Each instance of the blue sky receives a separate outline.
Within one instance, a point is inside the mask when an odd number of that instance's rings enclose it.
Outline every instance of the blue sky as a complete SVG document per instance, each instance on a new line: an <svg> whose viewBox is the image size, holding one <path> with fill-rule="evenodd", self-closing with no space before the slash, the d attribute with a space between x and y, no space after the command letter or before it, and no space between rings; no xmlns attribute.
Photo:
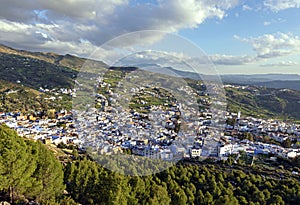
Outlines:
<svg viewBox="0 0 300 205"><path fill-rule="evenodd" d="M51 51L64 54L69 53L80 56L88 57L104 43L116 37L127 33L145 30L157 30L177 34L192 41L207 54L214 64L218 72L222 74L239 73L247 74L260 73L291 73L300 74L300 20L300 0L184 0L153 0L149 1L141 0L55 0L51 1L37 0L7 1L1 0L0 15L0 42L6 45L18 48L36 51ZM129 39L125 45L132 50L142 44L152 44L158 42L164 37L154 31L152 35L142 36L141 39ZM101 58L106 59L108 55L115 55L109 51L104 51Z"/></svg>
<svg viewBox="0 0 300 205"><path fill-rule="evenodd" d="M209 53L223 52L229 54L239 54L242 50L246 53L248 49L249 54L253 54L252 50L250 45L240 43L234 38L234 34L242 37L259 36L271 33L281 32L285 33L290 32L296 35L300 36L300 22L296 19L300 19L300 9L289 9L278 12L262 11L243 11L240 5L228 12L227 16L220 20L215 18L207 20L197 28L193 29L185 29L179 32L179 34L191 39L200 46L201 46ZM230 45L230 49L228 49L228 45Z"/></svg>
<svg viewBox="0 0 300 205"><path fill-rule="evenodd" d="M238 56L243 55L249 55L254 56L256 53L251 44L237 40L234 36L238 36L242 38L259 37L267 34L286 33L290 33L296 36L300 36L300 22L296 19L300 19L300 9L296 8L292 8L275 12L269 10L263 9L256 11L255 7L251 7L248 3L249 10L244 10L242 4L227 12L227 16L222 19L215 19L217 18L208 19L196 28L192 29L184 29L179 32L179 34L190 39L205 51L208 55L221 54ZM299 52L295 52L295 55L290 55L268 59L264 62L256 63L248 65L217 65L219 72L224 73L296 73L300 74L300 66L299 68L300 57ZM285 65L275 66L275 64L284 64L281 62L291 62L289 66ZM270 66L265 65L270 64Z"/></svg>

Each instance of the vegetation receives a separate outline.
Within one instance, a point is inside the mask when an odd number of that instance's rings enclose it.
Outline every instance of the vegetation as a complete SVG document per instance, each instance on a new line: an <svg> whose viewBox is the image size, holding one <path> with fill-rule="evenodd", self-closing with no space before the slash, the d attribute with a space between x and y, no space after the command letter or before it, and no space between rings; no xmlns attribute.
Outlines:
<svg viewBox="0 0 300 205"><path fill-rule="evenodd" d="M0 128L0 199L9 201L13 204L24 204L32 200L41 204L168 204L269 204L297 204L300 199L300 184L298 175L293 175L287 170L281 168L284 175L275 170L270 174L266 174L263 167L246 165L232 165L233 158L229 158L226 162L217 165L208 161L200 162L182 162L162 172L153 175L140 177L134 176L126 176L109 171L104 168L97 163L84 157L80 157L64 166L56 159L51 151L41 143L23 139L17 136L16 132L3 125ZM288 162L283 162L284 166L288 163L293 167L300 167L299 156L293 160Z"/></svg>
<svg viewBox="0 0 300 205"><path fill-rule="evenodd" d="M32 52L21 50L17 50L0 44L0 53L22 56L28 58L30 58L34 60L44 61L59 66L67 67L75 70L79 70L83 67L86 62L87 59L81 58L67 54L65 55L60 55L55 53L49 52ZM89 62L96 64L102 67L106 67L107 65L100 61L97 61L89 60Z"/></svg>
<svg viewBox="0 0 300 205"><path fill-rule="evenodd" d="M75 79L78 73L79 68L83 66L86 59L82 59L69 55L62 56L51 53L35 53L16 50L6 47L0 45L0 80L5 80L0 82L1 85L10 82L13 84L19 83L23 86L33 88L36 92L40 87L47 88L73 88ZM243 115L265 118L274 118L286 120L300 121L300 113L295 111L299 110L300 104L300 91L284 89L273 89L264 87L252 86L243 86L246 88L240 88L230 87L226 88L226 94L228 107L228 111L234 112L241 111ZM108 100L110 96L108 92L109 89L113 90L126 75L128 73L138 69L134 67L110 67L103 77L108 86L106 87L100 87L98 92L103 94ZM11 96L7 101L0 92L1 99L6 102L1 104L2 111L7 110L11 111L20 108L18 103L15 107L14 103L19 98L23 101L37 101L35 102L24 103L24 105L30 105L37 104L31 107L37 109L45 103L38 100L32 100L32 94L21 92ZM200 95L197 99L199 103L200 109L209 106L209 96L205 95L206 86L200 80L185 79L186 83ZM48 106L52 108L55 106L71 108L70 99L64 97L62 101L53 106ZM94 62L92 63L95 68L104 67L108 67L103 62ZM149 100L160 105L163 102L157 102L157 100L151 99ZM31 100L27 100L24 96L28 96ZM138 107L141 105L130 105L133 107ZM68 102L63 102L65 100Z"/></svg>
<svg viewBox="0 0 300 205"><path fill-rule="evenodd" d="M129 108L133 109L141 113L148 113L150 110L151 105L155 106L160 106L164 108L165 109L169 108L172 104L172 102L176 102L176 99L167 90L160 88L145 88L139 92L134 94L129 104Z"/></svg>
<svg viewBox="0 0 300 205"><path fill-rule="evenodd" d="M54 203L62 194L64 189L63 178L63 168L60 162L56 160L52 152L39 142L34 142L29 140L25 140L19 137L16 132L1 124L0 129L0 182L1 198L5 200L9 199L12 204L16 203L25 202L29 200L33 200L37 202L45 204L50 203Z"/></svg>
<svg viewBox="0 0 300 205"><path fill-rule="evenodd" d="M76 77L77 73L76 71L66 67L64 67L49 63L45 61L30 58L11 54L4 54L0 53L0 73L1 79L10 82L19 82L27 86L37 89L41 87L46 87L50 89L60 87L69 88L73 86L73 81L72 79Z"/></svg>
<svg viewBox="0 0 300 205"><path fill-rule="evenodd" d="M21 112L24 114L34 114L39 111L47 113L48 111L53 109L58 110L65 109L70 110L72 105L71 102L71 97L65 94L60 94L61 98L59 98L53 94L47 93L43 93L31 88L17 84L8 82L6 81L0 80L0 112ZM51 97L55 97L56 98L52 100Z"/></svg>
<svg viewBox="0 0 300 205"><path fill-rule="evenodd" d="M65 181L67 185L67 189L71 197L76 201L83 204L185 204L296 204L300 196L300 185L299 180L292 177L284 179L280 179L272 176L266 177L260 173L259 168L255 167L252 174L249 167L245 167L247 171L243 171L238 168L230 168L224 164L224 166L204 164L199 165L183 164L179 164L155 175L140 177L128 177L108 171L94 162L84 159L84 160L73 162L68 165L65 172Z"/></svg>
<svg viewBox="0 0 300 205"><path fill-rule="evenodd" d="M226 93L228 106L228 110L235 112L241 111L243 115L250 116L265 118L274 118L286 120L300 120L300 113L296 111L299 110L300 106L299 102L300 98L300 92L293 90L282 90L251 86L245 89L239 88L226 88Z"/></svg>
<svg viewBox="0 0 300 205"><path fill-rule="evenodd" d="M154 175L139 177L121 175L108 170L86 157L80 157L74 148L66 164L61 162L65 156L64 151L57 148L50 150L41 143L21 138L15 132L4 125L0 125L0 201L8 201L12 204L25 204L30 201L34 201L40 204L160 204L266 204L298 204L300 199L300 188L299 175L291 173L300 171L300 157L290 160L280 158L275 162L270 162L270 166L262 164L251 166L254 159L242 153L236 164L234 162L237 156L231 156L223 163L216 164L208 160L204 162L182 162L164 171ZM44 100L52 95L36 91L40 87L56 88L58 87L71 88L79 66L84 62L72 56L63 57L53 54L25 54L14 50L9 53L0 52L0 74L1 78L0 87L0 110L5 112L16 111L28 112L41 110L50 114L56 114L50 109L71 109L70 97L65 96L59 101ZM261 87L249 87L245 89L239 88L226 88L228 109L233 112L242 111L243 115L289 119L300 119L299 108L300 91L268 89ZM145 105L152 104L162 105L173 100L164 90L158 90L153 93L161 95L159 99L146 94L134 95L132 108L140 108ZM113 89L124 76L136 68L113 68L104 75L104 81ZM205 105L209 97L202 95L205 88L201 81L187 80L190 87L198 91L201 97L197 100ZM255 136L245 134L238 137L252 141ZM287 140L282 143L286 147L291 147L291 142ZM101 91L109 98L108 87ZM62 156L55 156L52 151L53 150ZM235 125L235 118L229 123ZM67 148L60 144L61 149Z"/></svg>

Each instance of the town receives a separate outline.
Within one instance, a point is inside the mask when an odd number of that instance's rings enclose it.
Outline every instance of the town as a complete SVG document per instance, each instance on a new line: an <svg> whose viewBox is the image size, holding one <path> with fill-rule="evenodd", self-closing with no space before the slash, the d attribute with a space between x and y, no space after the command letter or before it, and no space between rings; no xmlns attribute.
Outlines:
<svg viewBox="0 0 300 205"><path fill-rule="evenodd" d="M98 86L106 87L105 92L97 94L95 102L100 106L83 111L74 110L70 111L63 110L59 111L52 110L52 116L43 115L24 115L19 112L13 113L0 113L0 124L4 123L11 128L15 129L20 136L36 140L40 140L44 143L57 145L62 144L68 145L72 144L83 150L89 147L99 155L130 154L165 160L194 159L211 158L215 160L225 160L230 156L234 154L238 156L243 152L249 156L262 155L287 158L294 158L300 154L300 125L272 119L261 119L253 117L242 117L242 112L234 113L226 112L225 117L226 122L221 130L215 129L212 114L208 108L199 112L198 116L191 117L192 113L198 113L195 109L182 104L165 92L157 88L140 88L130 104L127 108L115 106L111 106L114 97L119 97L108 84L103 81ZM149 102L149 96L160 98L160 103L154 105ZM74 92L61 89L62 93L66 92L70 95L76 96ZM181 113L185 107L185 118ZM205 102L209 104L209 99L205 98ZM183 86L180 90L186 90ZM49 92L47 89L42 92Z"/></svg>

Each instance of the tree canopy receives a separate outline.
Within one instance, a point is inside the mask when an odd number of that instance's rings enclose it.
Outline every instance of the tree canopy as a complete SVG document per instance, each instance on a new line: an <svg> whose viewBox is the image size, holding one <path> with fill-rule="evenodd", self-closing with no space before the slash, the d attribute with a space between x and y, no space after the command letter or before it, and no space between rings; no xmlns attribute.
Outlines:
<svg viewBox="0 0 300 205"><path fill-rule="evenodd" d="M54 156L52 152L39 142L35 142L30 140L25 140L18 136L16 132L4 125L0 125L0 190L6 194L4 198L8 198L11 203L15 203L24 199L34 200L38 202L54 201L57 196L61 195L64 189L63 178L63 169L61 164Z"/></svg>
<svg viewBox="0 0 300 205"><path fill-rule="evenodd" d="M121 175L106 169L96 162L84 157L78 157L64 166L55 157L52 152L42 143L24 139L18 136L16 132L1 124L0 129L0 201L4 200L9 201L13 204L25 204L32 200L40 204L64 204L68 205L81 204L91 205L96 204L134 204L150 204L154 205L167 204L175 205L196 204L263 204L267 205L276 204L298 204L300 197L300 183L297 177L279 178L262 174L254 167L245 167L245 169L232 169L230 165L212 164L205 163L198 165L181 162L160 173L142 177ZM297 157L295 164L299 161Z"/></svg>

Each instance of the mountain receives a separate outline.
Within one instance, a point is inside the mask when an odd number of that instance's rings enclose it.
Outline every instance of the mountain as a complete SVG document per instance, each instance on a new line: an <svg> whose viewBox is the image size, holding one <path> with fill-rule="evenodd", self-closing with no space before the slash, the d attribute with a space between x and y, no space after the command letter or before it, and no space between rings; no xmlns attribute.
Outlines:
<svg viewBox="0 0 300 205"><path fill-rule="evenodd" d="M248 83L251 84L261 86L272 88L282 89L284 88L296 90L300 90L300 80L285 80L287 81L279 80L275 80L277 81L260 82Z"/></svg>
<svg viewBox="0 0 300 205"><path fill-rule="evenodd" d="M198 74L194 72L178 70L173 68L174 67L164 67L158 64L136 64L134 66L139 68L145 70L158 73L163 74L169 75L175 77L187 78L195 80L202 80L201 77L202 75Z"/></svg>
<svg viewBox="0 0 300 205"><path fill-rule="evenodd" d="M296 83L295 90L278 88L280 89L269 88L268 85L264 85L263 82L258 82L262 85L239 85L228 83L232 86L226 86L225 88L227 100L228 111L235 112L241 111L244 116L251 116L255 117L266 118L295 119L300 120L300 91L297 90L297 81L288 80L281 82L290 83ZM152 72L178 77L185 78L188 85L200 91L199 84L201 77L206 80L214 80L218 79L218 76L208 75L201 75L191 72L177 70L171 67L165 67L155 64L137 64L133 66ZM255 75L256 77L268 81L269 83L276 82L271 80L272 76L276 79L281 77L284 79L297 79L297 76L290 75L270 74L265 75ZM236 75L237 79L239 77L246 79L250 76L246 75ZM281 76L286 76L285 78Z"/></svg>
<svg viewBox="0 0 300 205"><path fill-rule="evenodd" d="M222 79L227 82L233 82L238 83L238 82L242 83L255 82L267 82L280 80L283 81L300 81L300 75L294 74L257 74L247 75L231 74L229 75L222 75Z"/></svg>
<svg viewBox="0 0 300 205"><path fill-rule="evenodd" d="M86 60L75 56L67 55L60 55L53 53L30 52L13 49L2 45L0 48L0 85L2 85L0 92L2 103L0 107L3 111L17 109L14 102L21 106L33 110L39 108L44 109L44 102L36 99L41 99L40 87L49 89L66 88L73 88L74 83L80 68ZM267 75L254 75L252 80L250 75L241 75L221 76L224 80L250 82L247 86L233 85L237 83L227 83L234 86L228 86L225 88L229 111L235 112L242 111L243 116L253 116L267 118L295 119L300 120L300 94L298 80L299 76L295 75L265 74ZM203 87L199 87L199 79L201 82L201 77L207 80L213 80L219 77L211 75L201 75L191 72L177 70L171 67L164 67L154 64L140 64L133 67L110 67L106 76L111 79L105 79L108 83L117 85L120 80L126 76L128 72L134 72L138 67L147 71L185 78L188 85L200 92L202 92ZM70 107L70 103L71 99L61 96L69 102L66 103L62 101L54 105L50 104L46 107ZM92 61L96 67L103 67L108 68L108 66L100 61ZM296 90L284 89L279 89L267 88L271 86L280 88L284 85L288 85ZM257 86L250 83L253 79L256 79ZM271 78L277 79L281 78L286 80L275 81ZM49 99L49 96L44 97ZM25 105L32 105L29 107Z"/></svg>
<svg viewBox="0 0 300 205"><path fill-rule="evenodd" d="M253 85L266 87L271 88L276 88L281 89L285 88L289 89L300 90L300 75L294 74L257 74L253 75L222 75L221 77L224 83L230 83L248 85Z"/></svg>
<svg viewBox="0 0 300 205"><path fill-rule="evenodd" d="M0 79L10 82L17 82L30 87L37 89L41 87L51 88L50 89L58 87L71 88L78 73L80 69L86 61L88 59L81 58L67 54L68 55L59 55L54 53L40 52L33 52L18 50L2 45L0 45ZM98 61L88 60L91 62L95 63L96 66L101 67L108 67L104 62Z"/></svg>
<svg viewBox="0 0 300 205"><path fill-rule="evenodd" d="M300 75L294 74L261 74L245 75L237 74L223 75L217 76L200 73L200 74L188 71L183 71L175 69L171 67L164 67L157 64L137 64L135 66L146 70L168 75L186 78L197 80L221 80L225 84L232 84L249 85L260 86L270 88L284 89L285 88L287 89L300 90Z"/></svg>
<svg viewBox="0 0 300 205"><path fill-rule="evenodd" d="M20 56L27 57L43 61L60 66L71 68L77 70L79 70L83 65L86 61L88 59L82 58L81 58L68 54L64 55L60 55L52 52L32 52L23 50L19 50L0 44L0 53L5 54L10 54ZM97 62L99 66L102 66L106 67L108 66L104 63L100 61L94 61Z"/></svg>

